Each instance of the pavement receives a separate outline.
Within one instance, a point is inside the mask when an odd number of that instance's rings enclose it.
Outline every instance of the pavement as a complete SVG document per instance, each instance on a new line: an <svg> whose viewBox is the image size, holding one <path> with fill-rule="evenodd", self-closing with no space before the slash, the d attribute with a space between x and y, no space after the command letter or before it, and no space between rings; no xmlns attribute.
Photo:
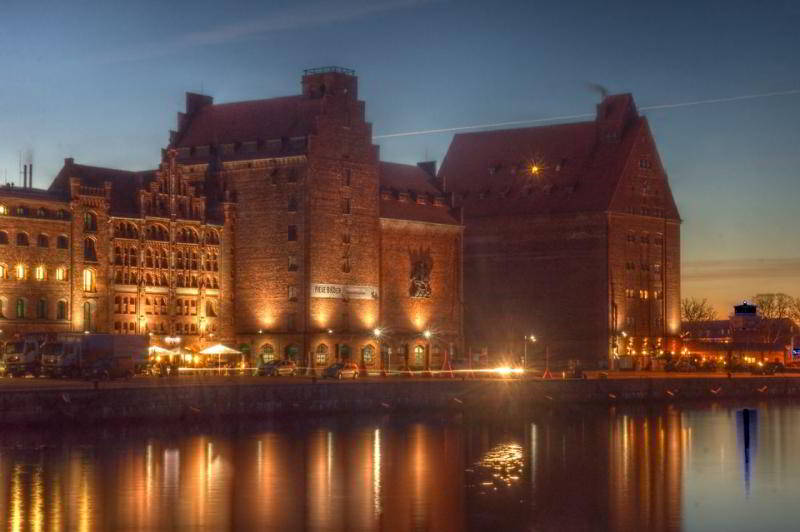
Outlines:
<svg viewBox="0 0 800 532"><path fill-rule="evenodd" d="M130 379L119 379L98 382L98 387L102 389L146 388L151 387L155 388L187 386L256 385L279 386L315 382L312 378L307 376L261 377L250 374L222 375L205 373L189 375L184 374L168 377L136 376ZM90 380L35 378L29 376L24 378L0 377L0 393L5 391L40 390L63 390L90 389L95 387L95 382ZM644 372L623 371L605 373L608 377L602 377L603 372L586 372L586 379L606 378L610 379L685 379L708 378L728 379L728 373L710 373ZM355 380L347 379L341 381L317 378L316 384L335 385L344 382L365 382L416 381L434 382L450 380L443 375L433 378L420 375L395 374L389 377L373 376L361 377ZM800 373L782 373L768 376L745 373L732 373L732 379L764 378L800 378ZM470 380L498 380L504 378L491 373L485 373L475 377L470 377ZM561 380L561 374L554 371L552 380ZM462 377L458 372L454 372L457 378ZM524 375L523 379L535 379ZM511 377L516 380L521 377Z"/></svg>

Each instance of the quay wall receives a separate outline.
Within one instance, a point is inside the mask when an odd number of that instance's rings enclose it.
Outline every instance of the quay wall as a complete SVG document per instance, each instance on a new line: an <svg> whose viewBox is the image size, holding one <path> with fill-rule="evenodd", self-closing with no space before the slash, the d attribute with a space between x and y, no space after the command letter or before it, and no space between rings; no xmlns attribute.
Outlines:
<svg viewBox="0 0 800 532"><path fill-rule="evenodd" d="M329 383L305 381L301 382L258 384L239 383L203 384L178 384L162 386L112 385L98 388L0 390L0 424L39 424L201 420L220 421L234 417L263 417L364 412L429 411L513 412L539 405L609 404L627 402L670 402L700 400L763 399L773 397L800 397L800 377L750 377L729 379L722 378L570 380L401 380Z"/></svg>

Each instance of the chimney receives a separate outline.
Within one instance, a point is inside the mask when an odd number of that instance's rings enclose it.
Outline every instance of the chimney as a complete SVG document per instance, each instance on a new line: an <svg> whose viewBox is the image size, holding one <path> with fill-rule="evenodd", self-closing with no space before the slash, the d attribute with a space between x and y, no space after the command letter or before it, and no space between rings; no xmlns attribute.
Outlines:
<svg viewBox="0 0 800 532"><path fill-rule="evenodd" d="M32 188L33 170L33 165L32 161L29 165L29 188Z"/></svg>
<svg viewBox="0 0 800 532"><path fill-rule="evenodd" d="M638 115L632 95L628 93L607 96L601 103L597 105L597 115L596 119L598 136L598 142L614 143L619 142L627 126L638 117Z"/></svg>
<svg viewBox="0 0 800 532"><path fill-rule="evenodd" d="M23 181L22 188L25 189L27 188L28 174L28 165L26 164L24 165L23 166Z"/></svg>

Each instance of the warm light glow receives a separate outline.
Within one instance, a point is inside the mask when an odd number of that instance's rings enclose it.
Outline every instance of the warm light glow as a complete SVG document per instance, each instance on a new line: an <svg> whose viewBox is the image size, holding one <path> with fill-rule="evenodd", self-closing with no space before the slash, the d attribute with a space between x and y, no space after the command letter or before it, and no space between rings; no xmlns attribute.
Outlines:
<svg viewBox="0 0 800 532"><path fill-rule="evenodd" d="M524 371L520 368L513 368L505 366L494 368L493 372L503 377L508 377L514 374L520 374Z"/></svg>
<svg viewBox="0 0 800 532"><path fill-rule="evenodd" d="M94 291L95 283L95 276L93 270L89 269L85 269L83 272L83 287L84 291Z"/></svg>
<svg viewBox="0 0 800 532"><path fill-rule="evenodd" d="M39 265L35 267L35 279L38 281L43 281L45 278L46 269L43 265Z"/></svg>
<svg viewBox="0 0 800 532"><path fill-rule="evenodd" d="M431 338L432 334L430 330L425 330L423 333L424 338L429 339Z"/></svg>
<svg viewBox="0 0 800 532"><path fill-rule="evenodd" d="M534 164L532 164L530 168L531 175L537 175L540 173L541 169L538 165Z"/></svg>
<svg viewBox="0 0 800 532"><path fill-rule="evenodd" d="M375 328L373 331L374 336L378 338L382 335L382 330L379 328Z"/></svg>
<svg viewBox="0 0 800 532"><path fill-rule="evenodd" d="M67 280L66 279L66 269L62 267L60 267L56 269L56 280L61 281Z"/></svg>
<svg viewBox="0 0 800 532"><path fill-rule="evenodd" d="M25 278L26 270L25 265L23 264L17 264L15 268L15 273L18 280L22 280Z"/></svg>

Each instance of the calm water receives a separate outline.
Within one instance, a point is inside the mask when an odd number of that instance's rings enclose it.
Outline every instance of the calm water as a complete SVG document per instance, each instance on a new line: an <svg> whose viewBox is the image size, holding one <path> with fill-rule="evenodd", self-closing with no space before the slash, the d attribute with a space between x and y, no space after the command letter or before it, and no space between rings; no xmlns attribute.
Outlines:
<svg viewBox="0 0 800 532"><path fill-rule="evenodd" d="M543 411L524 420L467 420L459 417L328 419L226 429L140 427L134 430L55 432L4 431L0 438L0 516L9 530L193 529L198 530L494 530L797 530L800 518L800 404L765 404L603 408L570 411ZM744 418L741 412L746 405L756 411Z"/></svg>

